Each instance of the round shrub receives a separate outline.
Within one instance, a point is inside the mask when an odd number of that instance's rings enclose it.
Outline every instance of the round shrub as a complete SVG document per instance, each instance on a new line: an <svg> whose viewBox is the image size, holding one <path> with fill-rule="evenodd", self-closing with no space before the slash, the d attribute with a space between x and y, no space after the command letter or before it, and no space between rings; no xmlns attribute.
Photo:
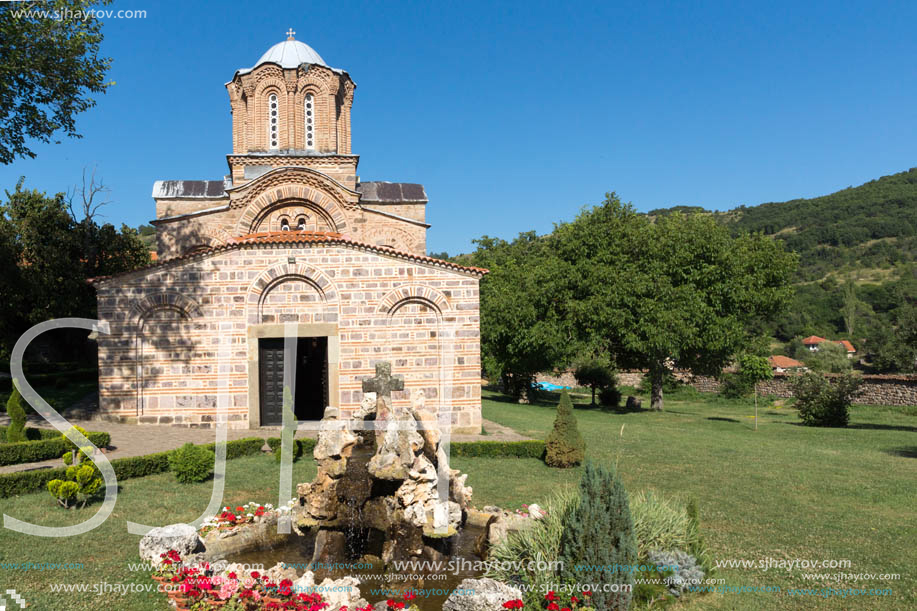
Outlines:
<svg viewBox="0 0 917 611"><path fill-rule="evenodd" d="M604 408L611 409L619 409L621 403L622 395L615 385L603 388L599 393L599 401Z"/></svg>
<svg viewBox="0 0 917 611"><path fill-rule="evenodd" d="M583 462L585 455L585 443L577 428L577 423L574 415L572 402L567 391L563 390L561 396L553 429L546 440L545 445L546 450L545 461L551 467L570 468Z"/></svg>
<svg viewBox="0 0 917 611"><path fill-rule="evenodd" d="M214 453L206 448L189 443L169 453L168 458L170 469L175 475L177 480L182 483L193 483L205 481L212 475L214 464Z"/></svg>

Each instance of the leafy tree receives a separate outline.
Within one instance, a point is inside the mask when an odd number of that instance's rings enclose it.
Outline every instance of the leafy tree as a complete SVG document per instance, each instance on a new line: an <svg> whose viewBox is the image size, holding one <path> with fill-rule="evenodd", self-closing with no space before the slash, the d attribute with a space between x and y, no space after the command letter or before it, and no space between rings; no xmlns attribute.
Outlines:
<svg viewBox="0 0 917 611"><path fill-rule="evenodd" d="M910 372L917 371L917 306L908 304L900 307L896 312L895 324L880 323L871 332L867 342L868 351L872 365L881 372Z"/></svg>
<svg viewBox="0 0 917 611"><path fill-rule="evenodd" d="M758 409L757 394L757 384L762 381L773 378L773 371L766 357L745 353L739 356L739 376L743 378L746 382L751 385L754 391L755 411L755 430L757 430L757 415Z"/></svg>
<svg viewBox="0 0 917 611"><path fill-rule="evenodd" d="M562 306L568 299L563 282L564 273L558 260L552 255L545 239L530 232L522 234L512 242L486 237L476 240L479 249L470 257L472 265L489 268L491 272L481 281L481 333L483 364L488 376L502 380L504 388L518 400L526 400L536 373L567 364L572 352Z"/></svg>
<svg viewBox="0 0 917 611"><path fill-rule="evenodd" d="M4 309L0 330L0 350L6 357L19 336L30 326L49 319L73 316L94 318L96 309L95 291L87 282L88 278L132 270L149 262L149 253L133 229L123 225L119 230L110 224L100 225L92 218L99 204L92 202L91 196L84 202L82 220L76 220L70 204L62 192L50 197L41 192L23 189L21 179L13 192L6 191L7 201L0 205L0 263L5 271L0 277L0 304Z"/></svg>
<svg viewBox="0 0 917 611"><path fill-rule="evenodd" d="M545 461L551 467L568 468L580 464L585 458L585 443L578 429L572 402L567 391L562 390L553 429L545 441L546 450Z"/></svg>
<svg viewBox="0 0 917 611"><path fill-rule="evenodd" d="M718 374L730 358L762 330L762 323L784 310L792 293L789 282L796 260L777 243L761 235L744 235L734 238L709 215L684 216L677 213L661 217L651 223L612 193L602 205L582 212L573 222L559 226L554 233L553 247L569 269L575 286L571 293L574 299L567 303L568 315L581 345L597 345L615 356L617 366L648 369L652 385L651 407L660 411L663 405L663 384L667 373L674 368L685 368L697 374Z"/></svg>
<svg viewBox="0 0 917 611"><path fill-rule="evenodd" d="M610 610L625 610L629 608L635 572L619 568L636 565L637 545L627 494L618 476L605 468L587 461L579 488L579 502L570 512L565 520L560 542L558 558L562 563L564 581L572 583L619 584L618 592L605 591L603 586L596 587L589 603L597 609ZM576 567L587 569L577 572Z"/></svg>
<svg viewBox="0 0 917 611"><path fill-rule="evenodd" d="M10 419L10 424L7 430L6 441L10 443L22 442L27 441L25 430L26 420L27 420L22 397L15 384L6 405L6 412Z"/></svg>
<svg viewBox="0 0 917 611"><path fill-rule="evenodd" d="M806 426L846 427L849 421L849 407L863 382L861 377L850 373L839 376L830 381L822 374L810 371L794 378L791 383L800 417Z"/></svg>
<svg viewBox="0 0 917 611"><path fill-rule="evenodd" d="M580 360L575 367L574 376L578 384L591 388L592 394L591 404L596 405L596 391L610 386L615 383L614 373L609 359L604 356L599 356L593 355Z"/></svg>
<svg viewBox="0 0 917 611"><path fill-rule="evenodd" d="M852 370L852 364L845 348L839 344L832 341L827 341L819 344L818 350L810 352L803 359L806 365L814 371L825 373L843 373Z"/></svg>
<svg viewBox="0 0 917 611"><path fill-rule="evenodd" d="M91 95L104 93L111 84L104 81L112 60L99 55L103 37L101 30L102 22L90 14L92 6L108 4L109 0L98 2L83 0L53 0L45 2L0 3L0 71L4 76L0 80L0 163L8 164L18 157L34 157L35 153L29 148L28 138L48 143L57 131L72 137L80 137L75 124L76 115L96 105ZM50 19L41 13L80 12L85 18Z"/></svg>

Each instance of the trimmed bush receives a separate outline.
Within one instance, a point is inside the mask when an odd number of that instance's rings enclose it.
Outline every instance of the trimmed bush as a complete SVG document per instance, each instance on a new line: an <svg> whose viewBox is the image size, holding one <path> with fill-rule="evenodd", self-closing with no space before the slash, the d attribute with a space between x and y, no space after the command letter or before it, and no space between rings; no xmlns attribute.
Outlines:
<svg viewBox="0 0 917 611"><path fill-rule="evenodd" d="M75 449L75 445L56 431L50 431L55 437L16 443L8 443L0 444L0 465L19 464L53 459L62 457L62 455ZM98 447L106 447L111 443L110 434L105 432L86 432L86 436Z"/></svg>
<svg viewBox="0 0 917 611"><path fill-rule="evenodd" d="M621 404L622 394L614 384L613 384L602 389L599 393L599 401L602 406L607 409L619 409Z"/></svg>
<svg viewBox="0 0 917 611"><path fill-rule="evenodd" d="M792 393L796 398L795 406L799 411L799 415L806 426L846 427L849 421L849 408L863 381L861 377L853 374L847 374L835 377L831 382L821 374L814 372L808 372L794 378L791 382Z"/></svg>
<svg viewBox="0 0 917 611"><path fill-rule="evenodd" d="M456 442L450 444L450 452L451 456L472 457L487 457L528 458L543 459L545 455L545 442L538 440L527 440L523 441L489 441L467 442Z"/></svg>
<svg viewBox="0 0 917 611"><path fill-rule="evenodd" d="M6 433L8 443L13 443L23 442L27 441L25 433L26 414L21 395L18 389L14 387L6 405L7 413L11 420L10 425Z"/></svg>
<svg viewBox="0 0 917 611"><path fill-rule="evenodd" d="M731 399L738 399L746 397L751 394L753 387L753 383L741 375L734 373L727 373L722 375L722 381L721 388L719 392L723 397Z"/></svg>
<svg viewBox="0 0 917 611"><path fill-rule="evenodd" d="M572 508L564 521L557 558L564 564L561 573L566 583L617 584L619 592L605 591L604 586L596 587L589 602L598 609L609 610L627 610L630 604L635 575L631 572L604 570L600 568L637 564L637 544L626 492L616 473L587 461L579 488L579 502ZM577 565L587 570L576 571Z"/></svg>
<svg viewBox="0 0 917 611"><path fill-rule="evenodd" d="M546 450L545 461L549 466L561 468L568 468L582 463L585 456L585 443L577 428L577 423L574 415L572 402L567 391L563 389L561 396L553 429L546 440L545 445Z"/></svg>
<svg viewBox="0 0 917 611"><path fill-rule="evenodd" d="M168 454L169 469L175 474L177 480L181 483L195 483L204 481L213 475L214 463L214 452L201 446L197 446L190 442Z"/></svg>
<svg viewBox="0 0 917 611"><path fill-rule="evenodd" d="M80 507L85 506L87 502L101 490L103 482L101 474L91 461L81 464L68 467L65 472L66 480L55 479L48 482L47 487L50 494L55 497L61 506L68 509L76 507L78 502Z"/></svg>

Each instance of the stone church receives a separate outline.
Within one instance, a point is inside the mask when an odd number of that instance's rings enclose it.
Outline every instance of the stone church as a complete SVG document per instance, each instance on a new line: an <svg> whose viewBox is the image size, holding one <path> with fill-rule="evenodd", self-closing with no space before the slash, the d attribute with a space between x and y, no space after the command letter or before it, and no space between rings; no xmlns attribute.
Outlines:
<svg viewBox="0 0 917 611"><path fill-rule="evenodd" d="M228 173L219 180L166 180L154 182L158 260L148 268L91 280L97 291L99 320L109 323L109 333L99 333L100 411L105 419L209 428L217 422L217 388L223 389L223 415L233 429L281 424L285 359L294 378L294 410L298 420L319 420L326 405L342 408L345 414L360 407L362 381L372 376L377 362L390 361L393 374L404 376L404 390L393 393L393 402L406 404L422 390L426 406L450 414L455 433L480 431L479 281L487 271L426 257L426 193L420 184L360 181L357 171L359 156L351 152L351 115L355 86L347 71L330 67L311 47L294 39L292 30L286 40L271 47L252 67L238 70L226 85L232 116L232 153L227 156ZM284 347L284 336L295 335L295 359Z"/></svg>

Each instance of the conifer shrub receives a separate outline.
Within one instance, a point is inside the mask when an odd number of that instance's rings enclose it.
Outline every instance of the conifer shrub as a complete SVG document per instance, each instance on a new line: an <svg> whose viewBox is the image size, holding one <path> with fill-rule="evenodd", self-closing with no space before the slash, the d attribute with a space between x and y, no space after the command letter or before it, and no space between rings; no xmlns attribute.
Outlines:
<svg viewBox="0 0 917 611"><path fill-rule="evenodd" d="M195 445L189 442L183 446L169 453L168 458L169 467L180 483L193 483L205 481L212 475L214 466L214 452L204 447Z"/></svg>
<svg viewBox="0 0 917 611"><path fill-rule="evenodd" d="M6 433L6 441L9 443L15 443L27 441L25 429L26 419L26 414L21 395L15 385L6 405L6 410L11 421Z"/></svg>
<svg viewBox="0 0 917 611"><path fill-rule="evenodd" d="M630 606L635 575L632 571L613 570L615 566L633 566L637 564L637 544L626 491L616 473L587 461L579 488L579 503L568 513L560 540L558 560L562 561L564 582L603 584L595 589L589 603L596 608L606 610L626 610Z"/></svg>
<svg viewBox="0 0 917 611"><path fill-rule="evenodd" d="M552 431L546 440L545 444L546 450L545 461L549 466L561 468L568 468L582 463L585 457L585 443L577 427L576 419L573 413L573 405L567 391L563 389L557 410L557 414Z"/></svg>

